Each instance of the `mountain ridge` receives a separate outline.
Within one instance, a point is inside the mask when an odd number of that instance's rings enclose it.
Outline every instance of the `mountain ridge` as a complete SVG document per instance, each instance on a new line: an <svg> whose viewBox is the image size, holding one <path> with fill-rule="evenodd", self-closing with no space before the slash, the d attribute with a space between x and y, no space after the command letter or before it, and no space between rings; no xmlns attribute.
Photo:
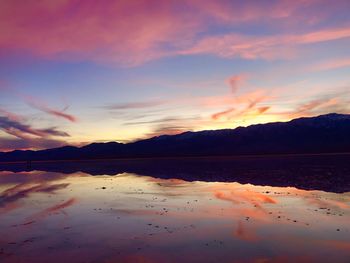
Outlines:
<svg viewBox="0 0 350 263"><path fill-rule="evenodd" d="M163 135L128 143L111 142L101 143L92 143L81 147L71 146L34 151L30 150L18 150L0 153L0 162L11 161L57 160L123 158L128 158L185 156L204 156L215 155L219 156L236 155L269 154L321 153L342 152L350 152L350 114L330 113L313 117L303 117L284 122L274 122L263 124L256 124L245 127L238 127L233 129L207 130L194 132L190 131L174 135Z"/></svg>

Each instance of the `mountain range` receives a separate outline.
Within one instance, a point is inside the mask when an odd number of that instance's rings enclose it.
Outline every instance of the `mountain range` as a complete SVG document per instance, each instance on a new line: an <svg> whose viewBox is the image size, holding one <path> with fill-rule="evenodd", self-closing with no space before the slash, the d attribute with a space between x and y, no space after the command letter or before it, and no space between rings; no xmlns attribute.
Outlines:
<svg viewBox="0 0 350 263"><path fill-rule="evenodd" d="M60 160L109 159L118 158L144 158L167 157L212 156L251 155L284 154L307 154L330 153L350 152L350 114L343 114L331 113L314 117L304 117L285 122L278 122L240 127L233 129L209 130L194 132L186 132L175 135L164 135L129 143L110 142L106 143L93 143L82 147L66 146L58 148L34 151L28 150L18 150L0 153L0 162L27 161Z"/></svg>

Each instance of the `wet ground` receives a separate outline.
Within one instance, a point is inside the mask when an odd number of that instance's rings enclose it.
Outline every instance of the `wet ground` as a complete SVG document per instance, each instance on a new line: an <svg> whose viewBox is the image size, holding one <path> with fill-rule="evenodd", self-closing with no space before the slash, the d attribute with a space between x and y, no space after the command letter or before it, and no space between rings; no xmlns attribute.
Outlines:
<svg viewBox="0 0 350 263"><path fill-rule="evenodd" d="M303 190L295 187L254 185L250 183L197 181L174 178L158 178L147 175L126 172L115 175L93 175L76 171L71 173L36 171L1 171L0 179L0 262L183 262L349 262L350 254L350 192L339 193L315 190Z"/></svg>

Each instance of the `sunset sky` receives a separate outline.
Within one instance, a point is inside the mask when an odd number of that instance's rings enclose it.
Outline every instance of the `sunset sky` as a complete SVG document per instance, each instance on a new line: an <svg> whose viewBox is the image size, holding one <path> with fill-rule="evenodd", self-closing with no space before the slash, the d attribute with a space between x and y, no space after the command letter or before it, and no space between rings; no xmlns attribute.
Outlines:
<svg viewBox="0 0 350 263"><path fill-rule="evenodd" d="M38 149L56 147L67 144L80 145L92 142L118 141L125 142L165 134L174 134L189 130L220 129L274 121L284 121L303 116L311 116L333 112L350 114L350 0L286 0L282 1L186 0L143 0L108 1L86 0L0 0L0 152L16 149Z"/></svg>

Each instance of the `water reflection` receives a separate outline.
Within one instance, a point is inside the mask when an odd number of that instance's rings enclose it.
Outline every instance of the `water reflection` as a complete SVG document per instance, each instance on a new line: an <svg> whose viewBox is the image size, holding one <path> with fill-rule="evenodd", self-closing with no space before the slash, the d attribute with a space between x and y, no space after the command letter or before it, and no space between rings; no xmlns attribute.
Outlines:
<svg viewBox="0 0 350 263"><path fill-rule="evenodd" d="M218 182L188 181L180 179L164 179L130 173L121 173L117 176L99 175L94 176L80 172L69 174L50 172L31 171L33 172L0 172L0 262L296 262L348 262L350 255L350 193L335 193L320 191L307 191L291 187L280 187L262 186L232 182Z"/></svg>
<svg viewBox="0 0 350 263"><path fill-rule="evenodd" d="M244 184L250 183L256 185L281 186L291 186L302 189L309 190L321 190L329 192L336 192L341 193L350 191L350 154L332 154L334 155L276 156L272 156L262 157L262 156L202 158L174 158L152 159L133 159L98 161L42 162L32 162L29 167L26 163L0 163L0 171L25 172L33 171L37 170L55 172L52 176L64 176L61 174L69 174L81 172L93 175L113 175L127 173L131 173L164 179L170 179L175 178L187 181L228 182L238 182ZM21 179L25 181L27 177Z"/></svg>

